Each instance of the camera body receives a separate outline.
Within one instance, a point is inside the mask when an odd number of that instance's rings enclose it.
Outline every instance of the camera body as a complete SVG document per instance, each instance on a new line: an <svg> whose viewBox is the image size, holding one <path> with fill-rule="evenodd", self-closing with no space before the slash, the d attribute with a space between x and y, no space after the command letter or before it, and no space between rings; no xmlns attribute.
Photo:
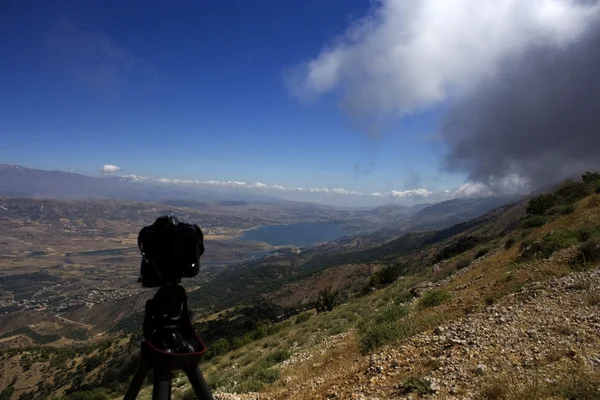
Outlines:
<svg viewBox="0 0 600 400"><path fill-rule="evenodd" d="M200 264L200 258L204 252L203 234L198 225L179 222L174 216L160 216L152 225L142 228L138 236L138 246L142 254L141 271L140 281L143 287L158 287L170 284L178 284L183 277L195 277L199 272Z"/></svg>

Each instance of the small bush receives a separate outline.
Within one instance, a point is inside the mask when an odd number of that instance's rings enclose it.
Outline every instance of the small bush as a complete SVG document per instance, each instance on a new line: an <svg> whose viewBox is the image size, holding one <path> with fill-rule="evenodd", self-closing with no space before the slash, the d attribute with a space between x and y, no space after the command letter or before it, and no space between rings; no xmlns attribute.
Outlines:
<svg viewBox="0 0 600 400"><path fill-rule="evenodd" d="M536 242L525 248L517 260L518 262L527 261L535 259L548 259L554 252L571 246L577 244L578 240L578 236L577 232L566 230L564 231L556 232L543 238L543 240Z"/></svg>
<svg viewBox="0 0 600 400"><path fill-rule="evenodd" d="M428 308L438 306L449 299L450 299L451 295L447 292L442 290L432 290L427 292L420 298L419 303L419 307L424 308Z"/></svg>
<svg viewBox="0 0 600 400"><path fill-rule="evenodd" d="M35 394L32 392L24 392L19 395L18 400L31 400L35 399Z"/></svg>
<svg viewBox="0 0 600 400"><path fill-rule="evenodd" d="M226 353L229 352L230 348L229 342L224 338L220 338L222 339L219 339L209 347L207 356L211 357L218 356Z"/></svg>
<svg viewBox="0 0 600 400"><path fill-rule="evenodd" d="M465 236L459 238L453 243L444 247L435 257L435 262L439 262L465 252L473 248L480 243L480 238L473 236Z"/></svg>
<svg viewBox="0 0 600 400"><path fill-rule="evenodd" d="M567 215L572 213L576 210L574 204L567 204L565 205L559 205L552 207L548 210L547 210L546 214L551 215Z"/></svg>
<svg viewBox="0 0 600 400"><path fill-rule="evenodd" d="M476 254L474 258L477 259L484 256L489 253L490 249L488 247L484 247L484 248L479 249Z"/></svg>
<svg viewBox="0 0 600 400"><path fill-rule="evenodd" d="M72 393L66 396L64 400L109 400L110 397L105 390L100 388L98 388L91 390L87 391L83 391Z"/></svg>
<svg viewBox="0 0 600 400"><path fill-rule="evenodd" d="M600 172L594 172L586 171L582 176L582 180L584 183L599 184L600 184Z"/></svg>
<svg viewBox="0 0 600 400"><path fill-rule="evenodd" d="M243 374L243 379L235 390L240 393L249 392L260 392L266 385L274 383L278 379L280 374L278 370L270 367L267 362L263 360L252 367Z"/></svg>
<svg viewBox="0 0 600 400"><path fill-rule="evenodd" d="M378 311L369 318L362 321L358 326L358 334L361 345L364 352L368 352L383 345L388 342L397 338L402 334L402 330L398 326L397 322L408 314L408 310L404 307L400 306L389 306Z"/></svg>
<svg viewBox="0 0 600 400"><path fill-rule="evenodd" d="M463 269L469 266L472 262L473 261L469 258L465 258L461 259L457 262L456 267L459 270Z"/></svg>
<svg viewBox="0 0 600 400"><path fill-rule="evenodd" d="M0 400L10 400L13 395L15 390L13 385L10 385L4 389L0 392Z"/></svg>
<svg viewBox="0 0 600 400"><path fill-rule="evenodd" d="M594 237L600 237L600 226L597 226L593 227L589 227L583 228L577 231L577 236L579 241L584 242Z"/></svg>
<svg viewBox="0 0 600 400"><path fill-rule="evenodd" d="M404 265L397 263L393 263L395 264L385 266L380 270L374 273L369 280L368 287L379 287L386 286L394 282L406 271L406 267Z"/></svg>
<svg viewBox="0 0 600 400"><path fill-rule="evenodd" d="M233 338L232 341L232 348L237 349L242 347L247 344L251 341L251 338L248 336L244 336L243 338L237 337Z"/></svg>
<svg viewBox="0 0 600 400"><path fill-rule="evenodd" d="M312 315L308 312L304 312L296 316L295 320L295 324L299 324L308 321L311 317Z"/></svg>
<svg viewBox="0 0 600 400"><path fill-rule="evenodd" d="M269 366L275 365L284 361L289 358L291 354L288 350L281 349L269 354L266 358L267 364L271 365Z"/></svg>
<svg viewBox="0 0 600 400"><path fill-rule="evenodd" d="M403 382L400 386L400 390L401 394L416 393L423 396L428 395L433 393L430 385L428 381L422 378L414 377L410 377Z"/></svg>
<svg viewBox="0 0 600 400"><path fill-rule="evenodd" d="M523 219L522 222L521 226L524 228L531 228L540 227L546 224L547 220L545 216L539 215L534 215L534 216Z"/></svg>
<svg viewBox="0 0 600 400"><path fill-rule="evenodd" d="M594 264L600 261L600 240L594 238L588 240L579 246L577 255L574 262L578 265L586 267L592 264Z"/></svg>
<svg viewBox="0 0 600 400"><path fill-rule="evenodd" d="M526 213L530 215L541 215L545 213L548 209L555 205L556 201L556 196L552 193L547 194L543 194L533 198L530 200L526 208Z"/></svg>
<svg viewBox="0 0 600 400"><path fill-rule="evenodd" d="M193 389L191 388L190 388L186 390L180 395L179 400L197 400L197 397Z"/></svg>
<svg viewBox="0 0 600 400"><path fill-rule="evenodd" d="M515 244L516 240L513 238L509 238L505 243L504 247L506 251L507 250L510 249Z"/></svg>
<svg viewBox="0 0 600 400"><path fill-rule="evenodd" d="M337 305L338 301L339 291L337 290L333 291L330 287L322 290L318 293L317 304L316 308L318 313L334 310L332 309Z"/></svg>
<svg viewBox="0 0 600 400"><path fill-rule="evenodd" d="M481 398L488 400L503 400L508 399L508 391L507 386L505 382L498 381L494 381L484 385L481 391Z"/></svg>
<svg viewBox="0 0 600 400"><path fill-rule="evenodd" d="M568 182L561 187L555 191L557 199L563 204L571 204L580 200L594 193L596 189L595 185L583 182Z"/></svg>
<svg viewBox="0 0 600 400"><path fill-rule="evenodd" d="M600 291L592 288L591 288L586 291L586 299L588 304L594 306L596 306L600 304Z"/></svg>
<svg viewBox="0 0 600 400"><path fill-rule="evenodd" d="M401 305L409 302L413 300L414 298L414 294L407 290L403 290L394 300L395 305Z"/></svg>
<svg viewBox="0 0 600 400"><path fill-rule="evenodd" d="M599 381L584 374L582 375L573 375L573 380L568 382L564 382L555 389L557 393L566 399L588 400L592 400L600 398Z"/></svg>
<svg viewBox="0 0 600 400"><path fill-rule="evenodd" d="M526 238L528 239L524 239L521 243L520 248L521 251L526 249L533 245L536 242L531 238Z"/></svg>
<svg viewBox="0 0 600 400"><path fill-rule="evenodd" d="M434 281L439 281L447 278L453 275L456 271L456 266L451 264L449 264L442 267L437 271L435 273L433 278L431 279Z"/></svg>

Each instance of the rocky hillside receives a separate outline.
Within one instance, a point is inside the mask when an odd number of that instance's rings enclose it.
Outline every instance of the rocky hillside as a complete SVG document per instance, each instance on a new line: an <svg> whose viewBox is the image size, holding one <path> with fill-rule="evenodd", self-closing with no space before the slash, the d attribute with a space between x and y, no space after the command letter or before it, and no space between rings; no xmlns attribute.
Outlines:
<svg viewBox="0 0 600 400"><path fill-rule="evenodd" d="M313 309L261 319L270 308L230 309L197 323L198 331L209 341L209 350L201 366L218 399L388 399L413 398L500 399L600 399L600 271L600 175L587 180L564 184L553 193L535 197L526 204L505 207L478 219L443 230L409 236L369 256L381 255L379 268L363 276L363 289L356 295L340 299L329 311L317 313ZM77 350L70 361L68 349L61 351L39 348L5 352L0 356L5 398L20 399L48 398L51 392L68 400L121 398L135 366L136 342L131 336ZM193 399L186 379L178 374L173 389L175 399ZM142 400L151 398L149 386L141 394Z"/></svg>
<svg viewBox="0 0 600 400"><path fill-rule="evenodd" d="M293 341L289 358L271 368L279 372L278 379L256 393L234 394L244 374L226 374L219 399L408 399L413 398L476 399L600 399L600 259L600 196L596 194L577 201L572 209L561 203L560 191L544 211L529 208L520 229L488 243L489 251L461 269L443 273L450 263L475 256L482 250L471 250L434 265L425 273L401 278L383 289L340 306L328 313L317 314L282 337L295 335L304 323L313 327L303 345ZM206 366L209 376L225 365L242 369L244 356L233 352L214 365L216 369ZM258 344L255 354L268 353L269 346ZM565 207L559 214L556 209L552 207Z"/></svg>

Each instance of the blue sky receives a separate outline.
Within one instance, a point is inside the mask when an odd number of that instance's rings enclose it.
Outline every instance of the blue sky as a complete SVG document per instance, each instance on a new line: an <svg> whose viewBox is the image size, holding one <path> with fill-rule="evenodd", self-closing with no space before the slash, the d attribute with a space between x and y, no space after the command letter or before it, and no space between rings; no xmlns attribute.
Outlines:
<svg viewBox="0 0 600 400"><path fill-rule="evenodd" d="M336 95L327 95L309 104L291 95L285 81L286 71L318 55L322 49L368 11L369 0L292 1L266 0L254 1L49 1L2 1L0 16L0 48L4 57L0 65L0 162L34 167L97 174L103 164L119 165L123 174L202 180L229 180L309 187L341 187L362 192L400 190L416 188L443 189L455 187L465 176L446 174L439 169L439 156L445 149L434 137L441 111L434 108L393 123L376 138L364 133L341 110Z"/></svg>
<svg viewBox="0 0 600 400"><path fill-rule="evenodd" d="M105 164L117 174L193 181L181 184L219 185L258 191L286 192L293 198L319 201L332 194L356 197L355 204L364 203L361 199L430 201L453 197L525 192L573 171L547 171L579 160L582 152L564 147L575 134L585 143L584 128L572 133L554 132L554 126L572 126L563 106L546 101L555 97L580 99L576 89L554 77L576 73L566 52L590 44L581 54L595 54L594 33L600 22L600 2L574 2L570 0L343 0L291 0L67 1L7 0L0 2L0 162L98 175ZM526 55L543 53L554 58L551 70L539 61ZM548 123L538 115L549 116L561 123ZM569 114L584 122L588 117ZM557 135L562 140L542 140Z"/></svg>

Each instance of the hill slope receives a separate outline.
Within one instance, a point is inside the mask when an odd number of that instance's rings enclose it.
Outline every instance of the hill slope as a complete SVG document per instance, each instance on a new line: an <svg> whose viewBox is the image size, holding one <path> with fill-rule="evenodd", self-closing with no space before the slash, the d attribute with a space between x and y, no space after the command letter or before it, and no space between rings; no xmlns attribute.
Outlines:
<svg viewBox="0 0 600 400"><path fill-rule="evenodd" d="M393 254L362 282L370 289L348 298L330 311L316 314L312 311L284 313L269 304L223 310L221 315L208 315L195 322L210 349L201 366L218 399L258 399L262 399L389 398L419 398L423 397L512 399L529 398L599 398L600 322L600 272L600 194L593 194L600 185L599 181L567 184L549 196L533 198L528 204L509 205L472 221L440 231L421 234ZM76 350L79 355L65 358L70 349L32 348L20 352L6 351L1 355L3 383L14 389L12 396L40 396L52 390L60 394L76 389L83 396L119 397L130 378L136 349L132 335ZM174 386L175 397L187 398L187 381L178 377ZM140 398L150 398L150 389L145 388ZM52 379L41 380L41 371Z"/></svg>

